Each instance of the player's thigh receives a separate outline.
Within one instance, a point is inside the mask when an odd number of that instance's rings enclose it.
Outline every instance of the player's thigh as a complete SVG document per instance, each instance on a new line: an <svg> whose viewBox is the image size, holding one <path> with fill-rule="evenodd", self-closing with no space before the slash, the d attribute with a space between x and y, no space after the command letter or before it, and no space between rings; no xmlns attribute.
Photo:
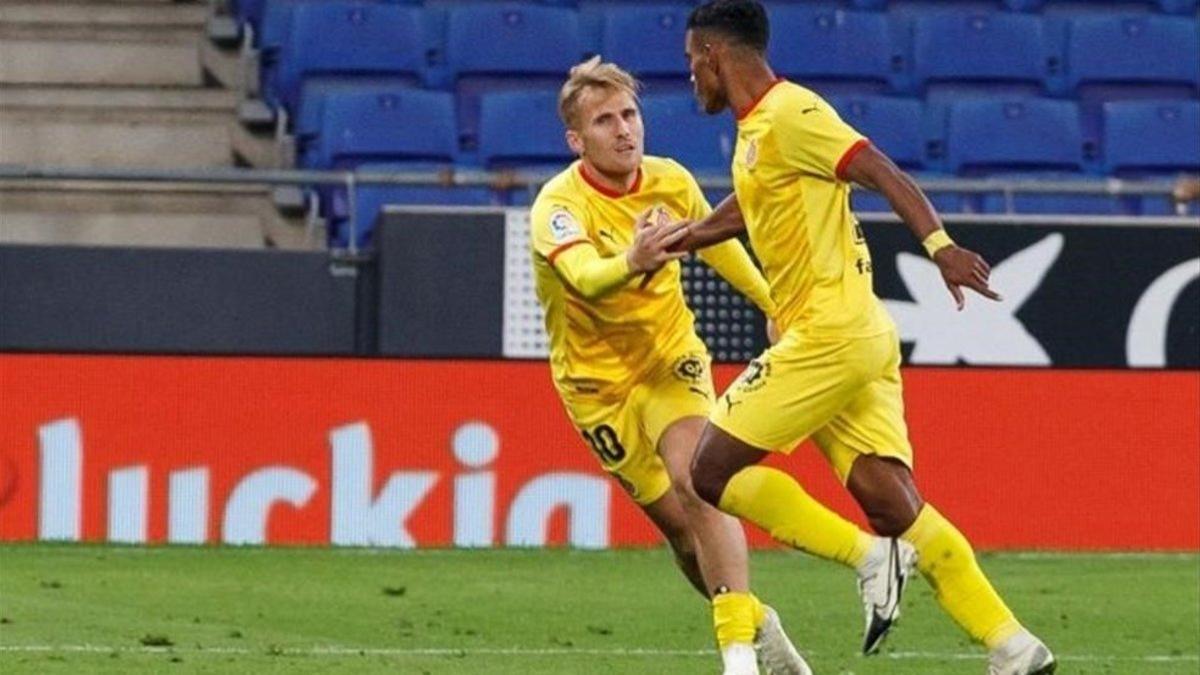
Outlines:
<svg viewBox="0 0 1200 675"><path fill-rule="evenodd" d="M567 405L568 413L577 429L603 469L619 482L629 495L640 505L652 504L671 488L671 481L665 465L658 455L654 444L646 435L643 420L647 390L641 386L633 388L626 400L618 402L572 402Z"/></svg>
<svg viewBox="0 0 1200 675"><path fill-rule="evenodd" d="M690 477L690 466L700 434L712 408L715 395L711 377L709 355L702 353L695 353L677 359L670 371L658 374L647 386L642 421L646 436L653 444L659 456L663 459L674 482L686 484Z"/></svg>
<svg viewBox="0 0 1200 675"><path fill-rule="evenodd" d="M904 417L904 408L900 364L899 346L893 339L890 343L881 340L877 348L886 354L886 363L880 375L869 383L841 410L825 425L813 434L814 441L825 455L841 481L845 483L855 460L862 455L872 455L896 459L912 469L913 454Z"/></svg>
<svg viewBox="0 0 1200 675"><path fill-rule="evenodd" d="M861 347L856 340L826 341L806 340L791 333L752 362L719 398L710 419L719 428L743 442L766 451L790 452L797 444L825 425L852 400L870 379L871 371L858 356Z"/></svg>

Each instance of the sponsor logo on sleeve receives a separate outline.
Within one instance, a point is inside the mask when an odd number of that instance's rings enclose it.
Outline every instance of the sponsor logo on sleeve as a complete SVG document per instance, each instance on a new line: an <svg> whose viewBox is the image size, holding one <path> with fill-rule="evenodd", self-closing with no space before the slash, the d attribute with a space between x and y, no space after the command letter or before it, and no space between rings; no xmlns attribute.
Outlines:
<svg viewBox="0 0 1200 675"><path fill-rule="evenodd" d="M549 224L552 237L557 242L561 243L581 236L582 230L577 220L566 209L557 209L550 214Z"/></svg>

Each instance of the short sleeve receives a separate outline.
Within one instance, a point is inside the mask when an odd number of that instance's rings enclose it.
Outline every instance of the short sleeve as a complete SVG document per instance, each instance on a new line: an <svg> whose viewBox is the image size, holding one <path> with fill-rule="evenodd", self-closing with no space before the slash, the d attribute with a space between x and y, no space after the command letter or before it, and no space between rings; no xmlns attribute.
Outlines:
<svg viewBox="0 0 1200 675"><path fill-rule="evenodd" d="M544 199L540 197L531 209L530 218L532 246L535 252L553 265L555 257L572 246L589 241L583 209L571 201L550 197Z"/></svg>
<svg viewBox="0 0 1200 675"><path fill-rule="evenodd" d="M856 153L868 145L869 141L861 134L843 121L828 103L815 94L809 93L797 96L779 109L773 126L780 153L786 163L801 172L830 179L844 180L844 169Z"/></svg>

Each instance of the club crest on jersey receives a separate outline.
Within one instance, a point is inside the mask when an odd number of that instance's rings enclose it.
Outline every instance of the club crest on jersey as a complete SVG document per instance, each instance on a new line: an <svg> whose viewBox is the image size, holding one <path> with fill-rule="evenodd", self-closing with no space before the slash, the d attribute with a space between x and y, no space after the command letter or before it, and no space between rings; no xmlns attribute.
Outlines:
<svg viewBox="0 0 1200 675"><path fill-rule="evenodd" d="M753 169L756 163L758 156L758 150L757 139L752 139L748 142L744 160L744 164L747 169Z"/></svg>
<svg viewBox="0 0 1200 675"><path fill-rule="evenodd" d="M549 223L551 234L555 241L562 242L580 236L582 232L579 224L576 220L569 212L564 209L557 209L551 213Z"/></svg>
<svg viewBox="0 0 1200 675"><path fill-rule="evenodd" d="M734 383L737 389L744 393L751 392L761 388L766 382L771 373L771 366L770 362L762 358L757 358L750 361L747 367Z"/></svg>
<svg viewBox="0 0 1200 675"><path fill-rule="evenodd" d="M659 205L655 207L655 212L653 217L655 226L665 226L671 222L671 213L663 206Z"/></svg>
<svg viewBox="0 0 1200 675"><path fill-rule="evenodd" d="M705 364L703 359L697 355L693 354L689 354L678 359L675 363L673 369L677 377L693 384L701 383L705 375Z"/></svg>

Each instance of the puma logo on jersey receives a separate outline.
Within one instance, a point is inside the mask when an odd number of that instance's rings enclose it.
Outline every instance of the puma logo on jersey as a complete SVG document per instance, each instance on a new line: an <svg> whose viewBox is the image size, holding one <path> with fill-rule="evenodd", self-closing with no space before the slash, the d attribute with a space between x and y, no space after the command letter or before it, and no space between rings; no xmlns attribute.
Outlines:
<svg viewBox="0 0 1200 675"><path fill-rule="evenodd" d="M734 401L728 393L723 398L727 406L727 413L731 413L733 407L736 405L741 403L741 401Z"/></svg>
<svg viewBox="0 0 1200 675"><path fill-rule="evenodd" d="M818 106L814 105L812 107L805 109L803 109L800 113L805 114L816 111L818 110Z"/></svg>

